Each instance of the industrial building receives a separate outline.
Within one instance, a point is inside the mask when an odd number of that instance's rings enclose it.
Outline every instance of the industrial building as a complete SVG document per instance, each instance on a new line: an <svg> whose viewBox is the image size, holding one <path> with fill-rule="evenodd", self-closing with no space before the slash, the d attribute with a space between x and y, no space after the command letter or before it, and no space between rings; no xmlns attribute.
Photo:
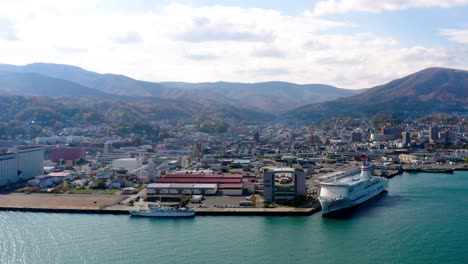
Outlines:
<svg viewBox="0 0 468 264"><path fill-rule="evenodd" d="M86 152L85 148L82 148L78 147L74 148L70 147L71 148L53 148L51 152L51 160L56 163L58 163L62 160L69 160L73 161L80 158L81 157L86 158Z"/></svg>
<svg viewBox="0 0 468 264"><path fill-rule="evenodd" d="M243 175L239 174L169 174L157 180L156 182L162 184L216 184L217 191L221 191L223 195L233 196L236 195L242 195L248 193L253 193L255 188L255 183L249 182L248 179L244 179Z"/></svg>
<svg viewBox="0 0 468 264"><path fill-rule="evenodd" d="M36 146L20 146L13 150L15 151L18 162L18 170L21 171L20 176L20 180L27 180L35 178L35 177L43 174L44 170L44 152L42 147Z"/></svg>
<svg viewBox="0 0 468 264"><path fill-rule="evenodd" d="M304 171L296 169L290 168L270 168L265 171L263 176L264 178L264 199L266 202L283 203L293 203L298 200L301 196L306 197L306 182L305 175Z"/></svg>
<svg viewBox="0 0 468 264"><path fill-rule="evenodd" d="M102 165L104 166L112 163L113 160L124 158L129 158L130 156L130 154L126 153L119 153L121 152L115 153L100 153L98 152L96 156L96 161Z"/></svg>
<svg viewBox="0 0 468 264"><path fill-rule="evenodd" d="M147 195L162 194L185 194L187 195L192 194L211 195L215 195L218 189L218 184L196 184L174 183L152 183L147 186Z"/></svg>
<svg viewBox="0 0 468 264"><path fill-rule="evenodd" d="M4 154L0 154L0 186L4 186L18 181L18 162L15 154L11 153L8 153Z"/></svg>
<svg viewBox="0 0 468 264"><path fill-rule="evenodd" d="M142 166L142 161L141 159L133 158L120 158L112 161L112 168L115 169L124 169L129 171L138 169L138 168Z"/></svg>

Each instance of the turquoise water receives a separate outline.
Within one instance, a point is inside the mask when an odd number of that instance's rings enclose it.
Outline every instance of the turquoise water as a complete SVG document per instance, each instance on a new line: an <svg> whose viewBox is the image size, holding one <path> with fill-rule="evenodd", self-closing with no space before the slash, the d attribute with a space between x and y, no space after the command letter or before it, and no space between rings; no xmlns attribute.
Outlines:
<svg viewBox="0 0 468 264"><path fill-rule="evenodd" d="M340 219L325 219L318 214L308 217L197 217L193 219L156 219L134 218L130 216L0 212L0 263L291 263L468 263L467 249L468 239L468 172L457 172L453 174L404 174L391 179L388 193L382 195L360 207L347 217Z"/></svg>

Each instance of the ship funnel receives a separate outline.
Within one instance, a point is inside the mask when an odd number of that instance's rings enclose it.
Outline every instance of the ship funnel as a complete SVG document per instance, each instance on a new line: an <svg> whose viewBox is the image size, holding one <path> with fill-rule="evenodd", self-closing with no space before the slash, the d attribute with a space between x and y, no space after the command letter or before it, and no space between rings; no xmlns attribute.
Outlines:
<svg viewBox="0 0 468 264"><path fill-rule="evenodd" d="M368 166L363 165L361 168L361 172L360 177L363 178L371 178L370 169Z"/></svg>

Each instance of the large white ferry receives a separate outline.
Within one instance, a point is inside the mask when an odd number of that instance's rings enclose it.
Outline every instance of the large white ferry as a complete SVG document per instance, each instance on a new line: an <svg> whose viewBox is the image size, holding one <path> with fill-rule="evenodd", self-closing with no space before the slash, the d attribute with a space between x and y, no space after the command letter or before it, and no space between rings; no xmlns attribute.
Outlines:
<svg viewBox="0 0 468 264"><path fill-rule="evenodd" d="M330 182L321 182L320 185L321 186L319 199L322 209L322 215L324 216L340 210L356 206L374 197L387 189L388 185L388 180L382 177L378 177L370 175L369 167L364 164L361 168L361 173L353 176L341 178Z"/></svg>
<svg viewBox="0 0 468 264"><path fill-rule="evenodd" d="M150 205L146 208L135 209L129 210L130 214L134 216L149 217L191 217L195 216L195 211L193 210L194 209L182 207L184 208L176 208L165 206L160 205L159 203L155 205Z"/></svg>

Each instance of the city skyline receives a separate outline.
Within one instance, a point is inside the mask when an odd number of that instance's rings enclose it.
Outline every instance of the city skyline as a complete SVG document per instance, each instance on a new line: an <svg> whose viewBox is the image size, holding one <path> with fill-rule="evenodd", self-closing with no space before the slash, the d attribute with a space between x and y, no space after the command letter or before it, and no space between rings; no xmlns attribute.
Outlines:
<svg viewBox="0 0 468 264"><path fill-rule="evenodd" d="M463 59L468 53L468 20L463 16L468 10L468 1L458 0L440 2L434 1L381 1L377 3L364 0L346 1L295 1L285 4L280 1L160 1L153 3L142 1L106 1L92 0L76 2L51 1L36 3L32 1L2 2L3 7L0 11L0 47L3 51L1 63L22 65L37 62L46 62L76 65L100 73L117 73L148 81L177 81L196 82L227 81L240 82L285 81L299 83L325 83L339 87L356 89L372 87L429 67L443 67L467 69L468 65Z"/></svg>

